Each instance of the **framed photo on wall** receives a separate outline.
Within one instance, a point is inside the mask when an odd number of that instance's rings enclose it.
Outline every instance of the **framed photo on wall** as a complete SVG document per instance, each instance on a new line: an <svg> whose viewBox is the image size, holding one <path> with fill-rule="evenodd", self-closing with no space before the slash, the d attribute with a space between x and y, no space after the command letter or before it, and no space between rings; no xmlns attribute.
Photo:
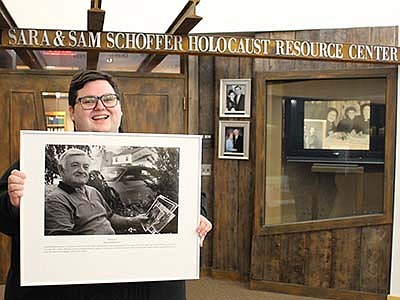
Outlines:
<svg viewBox="0 0 400 300"><path fill-rule="evenodd" d="M250 117L251 101L251 79L220 79L220 117Z"/></svg>
<svg viewBox="0 0 400 300"><path fill-rule="evenodd" d="M250 125L250 121L219 121L219 158L224 159L242 159L244 160L249 159L249 141Z"/></svg>
<svg viewBox="0 0 400 300"><path fill-rule="evenodd" d="M21 169L28 175L25 184L25 190L31 201L23 201L21 208L21 286L123 282L171 280L199 278L199 238L196 232L200 207L201 137L196 135L105 133L21 131ZM85 194L90 203L90 212L85 207L85 202L78 202L77 192ZM141 215L140 222L132 223L132 218ZM123 221L116 225L112 219L116 216Z"/></svg>

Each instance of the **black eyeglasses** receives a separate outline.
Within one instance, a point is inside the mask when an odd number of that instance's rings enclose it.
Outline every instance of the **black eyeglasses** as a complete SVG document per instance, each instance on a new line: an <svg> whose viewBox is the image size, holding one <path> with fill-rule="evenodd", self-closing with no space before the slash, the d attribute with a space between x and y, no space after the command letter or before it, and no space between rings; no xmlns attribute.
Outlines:
<svg viewBox="0 0 400 300"><path fill-rule="evenodd" d="M80 102L81 105L84 110L90 110L95 108L99 100L101 101L103 105L107 108L111 108L116 106L120 97L116 94L105 94L101 96L86 96L80 97L76 99L76 102Z"/></svg>

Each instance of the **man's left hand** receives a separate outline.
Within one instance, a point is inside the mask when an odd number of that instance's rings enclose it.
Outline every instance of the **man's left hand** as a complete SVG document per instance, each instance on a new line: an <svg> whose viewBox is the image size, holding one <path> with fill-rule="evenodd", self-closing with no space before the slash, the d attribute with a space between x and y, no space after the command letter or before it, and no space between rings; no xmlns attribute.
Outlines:
<svg viewBox="0 0 400 300"><path fill-rule="evenodd" d="M212 227L212 223L206 218L204 216L200 215L200 223L198 227L197 226L197 231L199 235L200 239L200 245L202 248L204 240L208 232L211 231Z"/></svg>

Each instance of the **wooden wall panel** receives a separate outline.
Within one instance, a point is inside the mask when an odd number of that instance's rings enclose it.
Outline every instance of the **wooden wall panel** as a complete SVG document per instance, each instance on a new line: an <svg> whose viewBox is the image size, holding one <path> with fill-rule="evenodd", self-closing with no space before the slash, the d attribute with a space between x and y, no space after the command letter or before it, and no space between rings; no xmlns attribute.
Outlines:
<svg viewBox="0 0 400 300"><path fill-rule="evenodd" d="M255 147L251 147L249 153L249 161L239 161L238 175L237 182L239 186L238 197L238 218L237 220L238 234L237 238L238 242L238 272L247 278L250 272L250 266L251 244L248 242L251 241L254 205L253 197L254 189L254 180L253 182L254 167ZM239 78L252 78L253 60L248 58L239 58ZM254 140L255 134L252 129L250 123L250 140ZM252 110L255 106L255 97L252 97Z"/></svg>
<svg viewBox="0 0 400 300"><path fill-rule="evenodd" d="M281 266L281 235L273 235L265 237L265 244L264 261L263 280L268 281L275 281L280 282Z"/></svg>
<svg viewBox="0 0 400 300"><path fill-rule="evenodd" d="M391 251L391 228L390 224L385 226L376 226L366 227L362 229L361 240L360 289L362 291L383 294L389 293L389 275Z"/></svg>
<svg viewBox="0 0 400 300"><path fill-rule="evenodd" d="M37 119L39 116L43 118L44 114L44 110L38 112L35 105L35 95L34 91L11 91L11 96L9 106L11 119L10 120L10 137L11 147L10 152L11 160L14 161L19 158L20 138L20 130L25 130L34 129L38 128L38 124Z"/></svg>
<svg viewBox="0 0 400 300"><path fill-rule="evenodd" d="M251 241L253 213L253 181L252 177L254 160L250 157L248 161L221 159L217 159L219 133L216 125L214 131L214 201L213 218L215 223L213 237L213 270L229 272L233 274L240 274L240 277L248 278L250 271ZM215 97L214 108L214 124L218 125L220 120L219 115L219 97L220 79L252 78L253 66L253 60L246 58L231 58L218 57L214 58L215 64L214 93ZM209 84L201 80L200 91L203 91ZM201 57L200 62L207 61ZM206 120L210 118L205 116ZM250 152L254 150L250 148Z"/></svg>
<svg viewBox="0 0 400 300"><path fill-rule="evenodd" d="M360 259L361 237L361 228L350 228L348 229L342 229L333 231L332 244L333 253L332 264L332 272L331 287L334 288L350 290L360 290Z"/></svg>
<svg viewBox="0 0 400 300"><path fill-rule="evenodd" d="M122 76L116 77L120 90L123 94L123 99L122 104L124 112L122 123L124 131L128 132L161 133L187 133L185 121L184 101L185 93L185 82L183 78L151 77L136 77Z"/></svg>
<svg viewBox="0 0 400 300"><path fill-rule="evenodd" d="M198 95L198 110L199 129L198 134L206 135L212 137L214 136L215 125L214 120L215 87L214 76L214 58L211 56L200 56L199 61L198 78L199 82ZM202 176L202 191L206 193L207 197L207 201L206 206L209 220L214 223L213 204L214 185L213 184L213 175ZM215 229L213 229L208 235L201 251L201 266L209 271L211 269L212 263L213 233ZM203 139L203 144L202 163L211 165L211 174L213 174L214 147L213 138Z"/></svg>
<svg viewBox="0 0 400 300"><path fill-rule="evenodd" d="M294 234L281 235L281 264L280 277L279 281L281 282L297 284L305 284L305 275L306 249L306 233L292 233Z"/></svg>
<svg viewBox="0 0 400 300"><path fill-rule="evenodd" d="M283 70L287 71L292 70L295 68L296 61L292 59L270 59L266 61L270 62L269 63L268 70L264 70L267 71L278 71ZM270 37L272 39L284 39L291 40L295 39L295 32L288 31L288 32L283 31L281 32L271 32Z"/></svg>
<svg viewBox="0 0 400 300"><path fill-rule="evenodd" d="M145 133L152 133L156 132L161 133L168 133L169 126L168 118L169 114L168 113L169 99L168 95L150 94L132 94L124 93L124 117L129 125L128 132Z"/></svg>
<svg viewBox="0 0 400 300"><path fill-rule="evenodd" d="M326 288L330 287L330 276L332 255L331 248L332 239L332 235L330 231L318 231L314 232L310 232L307 237L307 248L305 266L305 285L315 287L321 287Z"/></svg>
<svg viewBox="0 0 400 300"><path fill-rule="evenodd" d="M213 240L213 269L218 271L222 270L227 271L236 272L238 263L237 225L238 211L238 195L240 186L238 183L238 162L233 160L222 160L214 158L214 186L219 188L214 190L214 223L215 221ZM239 68L239 59L235 58L215 57L215 99L219 99L219 80L223 78L234 78L238 76ZM216 101L214 106L215 124L218 124L219 101ZM215 139L214 141L215 153L218 153L218 126L214 133Z"/></svg>
<svg viewBox="0 0 400 300"><path fill-rule="evenodd" d="M250 278L252 280L256 280L260 281L263 280L264 276L264 268L266 256L265 257L266 237L264 236L255 236L253 237L251 254L252 260L251 259Z"/></svg>

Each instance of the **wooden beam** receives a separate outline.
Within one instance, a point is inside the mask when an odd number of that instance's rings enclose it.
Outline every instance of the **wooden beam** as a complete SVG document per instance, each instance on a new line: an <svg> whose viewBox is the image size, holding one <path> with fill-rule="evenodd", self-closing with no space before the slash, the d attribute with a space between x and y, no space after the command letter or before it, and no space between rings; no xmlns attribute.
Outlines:
<svg viewBox="0 0 400 300"><path fill-rule="evenodd" d="M177 34L181 35L189 33L202 19L202 17L196 15L195 12L196 6L201 0L189 0L185 6L175 19L166 32L168 34ZM137 70L137 72L150 72L161 63L161 61L168 55L162 54L148 54L145 58L140 65Z"/></svg>
<svg viewBox="0 0 400 300"><path fill-rule="evenodd" d="M105 15L105 11L101 9L101 0L91 0L91 7L87 13L87 25L88 31L97 32L101 32L103 29ZM97 68L99 57L99 50L91 50L87 52L87 69L96 70Z"/></svg>
<svg viewBox="0 0 400 300"><path fill-rule="evenodd" d="M94 8L92 8L88 10L87 18L88 30L88 31L97 32L99 32L103 30L104 19L105 15L105 11L100 9Z"/></svg>
<svg viewBox="0 0 400 300"><path fill-rule="evenodd" d="M199 18L198 22L196 24L202 19L202 18L196 15L196 5L201 1L199 0L190 0L181 11L175 19L167 30L166 33L173 34L177 34L176 29L181 27L181 23L185 21L186 18ZM183 33L189 33L189 31L185 32ZM191 30L194 26L190 29Z"/></svg>
<svg viewBox="0 0 400 300"><path fill-rule="evenodd" d="M99 55L99 51L93 50L89 50L91 51L87 51L87 70L96 70L98 65Z"/></svg>
<svg viewBox="0 0 400 300"><path fill-rule="evenodd" d="M33 50L23 49L16 49L15 51L17 55L18 55L25 65L32 69L43 69L44 63L43 57L37 51L36 54ZM18 28L18 27L11 15L4 4L2 0L0 0L0 28L4 29L13 28Z"/></svg>

